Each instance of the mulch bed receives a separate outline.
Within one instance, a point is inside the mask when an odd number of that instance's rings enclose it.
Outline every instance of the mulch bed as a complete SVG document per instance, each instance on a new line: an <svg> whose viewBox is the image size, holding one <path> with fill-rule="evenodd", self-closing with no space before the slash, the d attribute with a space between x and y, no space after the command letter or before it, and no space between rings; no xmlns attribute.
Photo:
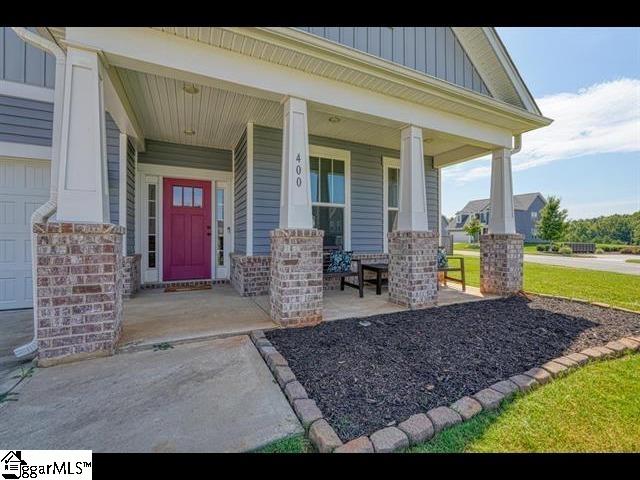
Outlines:
<svg viewBox="0 0 640 480"><path fill-rule="evenodd" d="M267 337L287 360L294 373L344 442L437 406L450 404L460 398L559 356L606 343L624 336L640 334L640 315L571 301L534 296L530 299L518 297L452 305L423 310L380 315L363 319L348 319L323 323L315 327L266 331ZM365 319L369 326L360 325Z"/></svg>

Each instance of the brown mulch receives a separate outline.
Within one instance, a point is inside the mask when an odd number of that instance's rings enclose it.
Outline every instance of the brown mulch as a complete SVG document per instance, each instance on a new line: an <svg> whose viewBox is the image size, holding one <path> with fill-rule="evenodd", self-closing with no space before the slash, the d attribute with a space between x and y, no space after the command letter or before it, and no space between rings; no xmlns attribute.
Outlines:
<svg viewBox="0 0 640 480"><path fill-rule="evenodd" d="M522 296L374 316L363 319L348 319L322 323L315 327L266 331L267 337L287 360L295 374L344 442L394 423L399 422L416 413L442 405L448 405L463 396L472 394L496 382L539 365L550 359L626 336L640 334L640 314L627 312L565 300L532 296L528 299Z"/></svg>

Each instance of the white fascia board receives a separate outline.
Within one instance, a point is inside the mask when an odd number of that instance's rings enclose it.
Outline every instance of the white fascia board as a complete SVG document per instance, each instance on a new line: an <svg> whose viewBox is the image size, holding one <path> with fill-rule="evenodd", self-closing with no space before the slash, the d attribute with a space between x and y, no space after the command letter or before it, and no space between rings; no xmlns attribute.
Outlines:
<svg viewBox="0 0 640 480"><path fill-rule="evenodd" d="M237 91L239 87L246 93L277 101L286 96L293 96L322 104L346 109L384 119L391 120L466 138L489 145L512 148L512 134L509 130L454 114L337 81L250 57L224 49L214 47L146 28L103 28L67 27L67 41L71 44L78 44L103 51L110 64L127 68Z"/></svg>
<svg viewBox="0 0 640 480"><path fill-rule="evenodd" d="M39 101L53 103L54 101L54 89L36 86L5 80L0 80L0 95L29 99Z"/></svg>
<svg viewBox="0 0 640 480"><path fill-rule="evenodd" d="M0 141L0 157L24 158L28 159L47 160L51 161L52 155L52 148L49 146L43 146L19 143L12 142Z"/></svg>

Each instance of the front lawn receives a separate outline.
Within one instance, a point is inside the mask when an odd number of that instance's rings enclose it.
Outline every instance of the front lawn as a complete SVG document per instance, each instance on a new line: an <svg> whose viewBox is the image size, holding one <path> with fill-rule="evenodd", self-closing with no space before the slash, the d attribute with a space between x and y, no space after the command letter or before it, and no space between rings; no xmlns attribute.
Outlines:
<svg viewBox="0 0 640 480"><path fill-rule="evenodd" d="M591 364L530 393L505 404L500 411L481 414L470 421L447 430L429 442L409 449L410 452L430 453L437 452L640 452L640 381L640 354L633 354L619 359Z"/></svg>
<svg viewBox="0 0 640 480"><path fill-rule="evenodd" d="M629 263L640 264L640 259L628 259L627 258L626 263Z"/></svg>
<svg viewBox="0 0 640 480"><path fill-rule="evenodd" d="M640 282L638 276L608 272L524 262L524 289L531 292L575 298L591 301L606 303L616 306L633 310L640 311ZM472 286L479 286L479 257L465 256L465 267L467 283ZM451 276L455 277L458 272L452 272Z"/></svg>

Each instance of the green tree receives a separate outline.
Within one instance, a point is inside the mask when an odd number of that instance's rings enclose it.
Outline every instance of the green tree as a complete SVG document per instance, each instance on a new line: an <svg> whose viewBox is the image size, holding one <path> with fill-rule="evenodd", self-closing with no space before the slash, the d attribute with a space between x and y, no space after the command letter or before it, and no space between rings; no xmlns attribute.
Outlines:
<svg viewBox="0 0 640 480"><path fill-rule="evenodd" d="M473 217L463 228L465 232L471 236L476 243L478 236L482 230L482 225L477 217Z"/></svg>
<svg viewBox="0 0 640 480"><path fill-rule="evenodd" d="M566 228L567 209L560 209L560 197L548 196L547 203L540 212L540 217L537 226L538 236L544 240L553 241L557 241L563 238Z"/></svg>

